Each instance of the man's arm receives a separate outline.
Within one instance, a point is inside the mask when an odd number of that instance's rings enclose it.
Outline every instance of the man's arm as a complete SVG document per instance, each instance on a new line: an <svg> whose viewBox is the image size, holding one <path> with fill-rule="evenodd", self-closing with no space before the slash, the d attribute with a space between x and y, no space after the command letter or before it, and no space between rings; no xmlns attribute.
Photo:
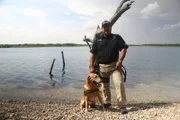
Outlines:
<svg viewBox="0 0 180 120"><path fill-rule="evenodd" d="M90 73L94 73L95 71L94 64L95 60L95 56L97 53L97 38L99 34L96 34L93 39L92 49L90 51L90 66L89 64Z"/></svg>
<svg viewBox="0 0 180 120"><path fill-rule="evenodd" d="M116 69L121 69L122 63L126 55L127 51L127 49L123 48L120 53L120 56L116 64Z"/></svg>
<svg viewBox="0 0 180 120"><path fill-rule="evenodd" d="M120 56L118 62L121 62L122 63L126 55L127 51L127 49L123 48L120 53Z"/></svg>
<svg viewBox="0 0 180 120"><path fill-rule="evenodd" d="M89 67L90 73L94 73L95 72L94 63L95 55L92 53L90 53L90 63Z"/></svg>
<svg viewBox="0 0 180 120"><path fill-rule="evenodd" d="M94 73L95 71L94 65L95 55L92 53L90 53L90 63L89 70L90 68L90 73Z"/></svg>

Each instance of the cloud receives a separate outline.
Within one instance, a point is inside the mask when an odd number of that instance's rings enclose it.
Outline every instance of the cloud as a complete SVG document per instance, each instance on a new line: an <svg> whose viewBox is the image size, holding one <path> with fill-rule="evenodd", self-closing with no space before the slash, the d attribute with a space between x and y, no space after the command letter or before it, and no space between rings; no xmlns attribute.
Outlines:
<svg viewBox="0 0 180 120"><path fill-rule="evenodd" d="M89 0L84 2L84 0L68 0L66 1L62 0L57 1L62 5L69 10L70 10L71 15L73 15L77 16L78 20L76 21L81 21L81 24L85 31L87 36L93 37L94 34L96 30L97 25L98 25L103 21L106 19L109 20L114 13L116 9L118 6L119 2L117 1L116 0L117 4L114 4L114 1L104 0ZM108 4L108 8L107 6Z"/></svg>
<svg viewBox="0 0 180 120"><path fill-rule="evenodd" d="M81 0L32 0L27 2L22 0L18 1L4 0L2 5L0 5L0 43L6 43L10 44L17 43L64 43L66 42L83 43L83 37L85 34L89 38L93 38L96 28L102 21L110 19L121 1L117 0L91 0L87 1ZM125 40L129 44L139 44L157 42L165 43L165 42L169 41L169 38L175 36L173 40L179 41L178 35L179 29L180 20L179 11L180 9L176 0L174 2L161 0L146 0L138 0L133 4L131 9L127 12L123 14L113 27L113 33L117 33L121 35ZM149 19L147 22L140 18L142 18ZM153 31L159 31L157 34ZM155 19L150 19L151 18L157 18Z"/></svg>
<svg viewBox="0 0 180 120"><path fill-rule="evenodd" d="M42 25L45 19L46 14L45 16L45 14L46 13L41 10L34 10L31 8L26 8L24 11L24 15L27 16L35 17L39 18L39 21L41 25Z"/></svg>
<svg viewBox="0 0 180 120"><path fill-rule="evenodd" d="M97 1L93 0L89 0L85 2L83 1L85 0L67 0L66 2L61 0L59 2L59 3L66 7L73 12L80 15L91 16L97 17L98 16L107 16L112 15L111 12L114 11L114 7L115 8L113 4L111 3L113 2L109 2L106 0L99 0ZM101 4L104 3L106 4ZM108 8L107 6L108 3Z"/></svg>
<svg viewBox="0 0 180 120"><path fill-rule="evenodd" d="M6 7L0 7L0 25L4 25L8 23L7 22L15 19L16 17L16 15L14 15L18 12L16 10L12 11L15 13L13 15L12 12Z"/></svg>
<svg viewBox="0 0 180 120"><path fill-rule="evenodd" d="M76 14L77 15L79 20L83 21L83 25L82 25L85 29L87 33L87 35L92 37L94 34L96 30L97 25L101 24L103 20L109 20L112 16L117 8L120 2L118 1L100 0L89 0L84 2L84 0L67 0L67 2L63 1L60 0L59 3L66 7L70 10L72 14Z"/></svg>
<svg viewBox="0 0 180 120"><path fill-rule="evenodd" d="M180 28L180 22L173 24L167 24L165 25L161 28L159 27L153 30L153 31L157 32L161 32L171 30L178 28Z"/></svg>
<svg viewBox="0 0 180 120"><path fill-rule="evenodd" d="M151 18L150 17L158 15L160 12L160 7L158 3L156 1L155 3L149 4L147 4L149 5L141 10L142 18L147 19Z"/></svg>
<svg viewBox="0 0 180 120"><path fill-rule="evenodd" d="M0 16L5 15L4 12L4 8L0 7L0 15L2 15Z"/></svg>
<svg viewBox="0 0 180 120"><path fill-rule="evenodd" d="M80 28L74 28L70 29L62 26L44 26L40 28L17 27L11 26L8 26L4 27L0 27L0 34L1 38L0 40L0 44L15 44L32 43L70 43L74 42L75 43L84 43L83 41L84 29ZM71 32L71 36L70 34Z"/></svg>
<svg viewBox="0 0 180 120"><path fill-rule="evenodd" d="M9 16L9 13L7 9L3 7L0 7L0 15L1 19L6 16Z"/></svg>
<svg viewBox="0 0 180 120"><path fill-rule="evenodd" d="M162 17L164 17L169 15L166 13L162 14L159 15Z"/></svg>
<svg viewBox="0 0 180 120"><path fill-rule="evenodd" d="M83 16L79 16L79 19L85 20L89 20L91 18L89 17Z"/></svg>
<svg viewBox="0 0 180 120"><path fill-rule="evenodd" d="M63 13L66 15L71 15L71 13L67 12Z"/></svg>

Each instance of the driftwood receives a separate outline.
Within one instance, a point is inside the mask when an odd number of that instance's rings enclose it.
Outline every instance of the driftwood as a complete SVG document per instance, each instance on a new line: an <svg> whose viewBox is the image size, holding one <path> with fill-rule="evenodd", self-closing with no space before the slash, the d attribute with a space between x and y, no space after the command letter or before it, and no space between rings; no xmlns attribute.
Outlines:
<svg viewBox="0 0 180 120"><path fill-rule="evenodd" d="M87 36L85 34L84 39L85 43L86 42L90 49L91 49L91 45L89 44L93 42L89 39L85 37ZM89 43L89 42L90 42L90 43Z"/></svg>
<svg viewBox="0 0 180 120"><path fill-rule="evenodd" d="M114 24L119 18L123 13L129 9L130 9L131 5L134 1L127 0L123 0L118 7L115 13L110 20L111 24L112 27ZM127 3L127 4L123 6L124 3L127 2L129 1L129 3Z"/></svg>
<svg viewBox="0 0 180 120"><path fill-rule="evenodd" d="M122 0L119 5L116 11L109 21L110 21L112 27L114 25L115 23L124 12L131 8L131 6L134 1L128 0ZM88 45L91 50L91 45L89 45L93 43L94 42L90 39L88 37L87 39L85 35L83 42L84 40ZM98 24L95 34L96 34L101 32L100 27ZM124 3L129 2L126 4ZM123 5L124 4L126 5Z"/></svg>

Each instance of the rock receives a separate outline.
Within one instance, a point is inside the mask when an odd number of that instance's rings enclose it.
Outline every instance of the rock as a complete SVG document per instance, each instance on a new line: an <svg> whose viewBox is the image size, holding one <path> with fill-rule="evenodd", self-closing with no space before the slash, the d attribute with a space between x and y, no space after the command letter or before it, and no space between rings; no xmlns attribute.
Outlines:
<svg viewBox="0 0 180 120"><path fill-rule="evenodd" d="M149 103L143 104L134 104L128 105L129 107L129 113L125 115L123 115L119 112L118 108L114 105L110 108L105 111L98 110L92 108L89 112L85 112L84 108L83 110L80 109L78 104L77 103L73 103L69 104L61 102L60 103L56 102L51 102L47 103L31 101L27 102L23 102L19 101L14 102L0 101L0 120L9 119L32 119L43 120L51 119L56 120L60 119L65 120L69 119L76 120L81 120L90 119L95 120L93 119L102 120L107 119L107 120L111 119L116 120L123 119L127 120L131 119L136 120L149 120L158 119L156 120L162 119L177 120L180 116L180 103L175 104L162 104L158 103L154 104Z"/></svg>
<svg viewBox="0 0 180 120"><path fill-rule="evenodd" d="M8 116L11 118L15 116L15 113L12 113Z"/></svg>

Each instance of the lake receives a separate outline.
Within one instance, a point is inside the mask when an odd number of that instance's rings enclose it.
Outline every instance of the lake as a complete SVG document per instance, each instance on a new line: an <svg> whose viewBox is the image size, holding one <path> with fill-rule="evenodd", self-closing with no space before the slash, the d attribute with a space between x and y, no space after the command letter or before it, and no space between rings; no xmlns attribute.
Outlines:
<svg viewBox="0 0 180 120"><path fill-rule="evenodd" d="M22 100L49 100L53 101L70 100L68 101L80 100L83 93L83 85L87 76L89 72L89 49L86 45L85 47L50 47L28 48L0 48L0 99L3 100L9 99ZM128 102L142 102L161 101L180 102L180 55L179 56L180 47L158 47L136 46L130 46L128 50L127 55L123 63L126 68L127 72L127 80L125 84L127 97ZM55 57L54 67L52 73L54 78L50 78L49 73L52 62ZM115 101L115 94L113 82L111 82L112 94L112 101ZM65 62L66 64L63 72L63 63L62 59L61 52L62 51L64 52Z"/></svg>

